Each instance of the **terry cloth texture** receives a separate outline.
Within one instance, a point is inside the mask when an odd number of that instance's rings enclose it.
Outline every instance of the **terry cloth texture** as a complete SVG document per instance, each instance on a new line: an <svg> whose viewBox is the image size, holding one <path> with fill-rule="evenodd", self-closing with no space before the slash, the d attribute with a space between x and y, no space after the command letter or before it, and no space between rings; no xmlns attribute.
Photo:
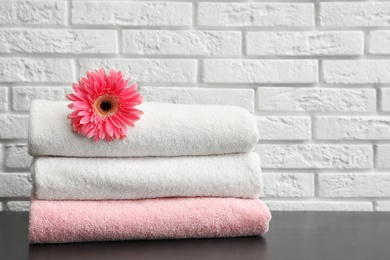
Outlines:
<svg viewBox="0 0 390 260"><path fill-rule="evenodd" d="M127 136L124 140L111 142L101 141L96 143L92 140L73 132L67 115L72 111L67 107L68 102L34 100L31 105L30 114L28 143L30 155L35 156L99 157L127 157L160 156L207 155L236 153L253 151L258 139L258 134L256 118L246 110L242 108L230 106L204 105L189 105L145 102L138 107L145 113L137 123L135 128L129 128Z"/></svg>
<svg viewBox="0 0 390 260"><path fill-rule="evenodd" d="M60 200L98 200L121 199L135 199L169 197L192 197L196 196L258 198L261 191L262 180L259 156L255 153L245 153L213 156L167 157L114 158L81 158L59 157L39 157L34 160L31 166L31 170L34 181L35 195L37 199Z"/></svg>
<svg viewBox="0 0 390 260"><path fill-rule="evenodd" d="M85 241L102 241L111 240L185 238L218 237L228 237L261 235L267 232L271 215L266 205L257 199L221 198L168 198L137 200L99 201L56 201L36 200L32 198L30 214L29 238L31 243L59 243Z"/></svg>

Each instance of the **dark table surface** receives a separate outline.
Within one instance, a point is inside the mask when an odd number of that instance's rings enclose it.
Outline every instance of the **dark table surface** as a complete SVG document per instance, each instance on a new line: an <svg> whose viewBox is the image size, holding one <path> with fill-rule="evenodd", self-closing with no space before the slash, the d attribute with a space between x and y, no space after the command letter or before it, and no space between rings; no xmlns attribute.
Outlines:
<svg viewBox="0 0 390 260"><path fill-rule="evenodd" d="M243 260L250 259L357 259L370 259L374 260L385 259L390 260L390 213L336 213L326 212L322 213L308 212L274 212L270 230L264 237L251 237L216 239L158 240L148 241L103 242L64 244L29 245L27 240L28 220L28 213L22 213L0 212L0 259L5 260L31 259L36 260L49 259L62 260L81 259L85 260L120 259L202 259L222 260L237 259Z"/></svg>

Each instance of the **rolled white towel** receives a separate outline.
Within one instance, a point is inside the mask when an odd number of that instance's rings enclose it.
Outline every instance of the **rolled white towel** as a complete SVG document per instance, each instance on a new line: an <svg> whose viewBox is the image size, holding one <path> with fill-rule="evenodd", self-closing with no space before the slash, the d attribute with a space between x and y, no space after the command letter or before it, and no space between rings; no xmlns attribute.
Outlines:
<svg viewBox="0 0 390 260"><path fill-rule="evenodd" d="M253 152L243 154L237 154L210 156L156 157L124 158L83 158L49 157L38 157L34 159L31 168L34 184L35 195L38 199L57 200L98 200L121 199L134 199L168 197L194 197L192 196L258 198L261 190L262 180L259 156Z"/></svg>
<svg viewBox="0 0 390 260"><path fill-rule="evenodd" d="M129 128L126 139L109 142L103 140L96 143L92 140L73 132L67 115L72 111L67 107L68 102L35 100L31 103L28 142L30 155L37 156L49 155L54 156L83 157L128 157L202 155L225 154L253 151L258 139L257 123L255 117L246 110L242 108L230 106L170 104L146 102L138 107L144 112L140 120L136 122L134 128Z"/></svg>

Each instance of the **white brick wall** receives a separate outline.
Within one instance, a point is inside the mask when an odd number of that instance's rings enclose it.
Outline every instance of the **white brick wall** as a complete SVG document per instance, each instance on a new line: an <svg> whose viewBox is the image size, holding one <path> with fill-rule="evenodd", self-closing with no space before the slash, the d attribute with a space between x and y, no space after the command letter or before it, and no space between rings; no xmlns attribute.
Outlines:
<svg viewBox="0 0 390 260"><path fill-rule="evenodd" d="M318 62L315 60L300 60L252 59L205 59L203 62L202 81L206 83L277 83L300 83L304 84L311 83L316 83L318 80Z"/></svg>
<svg viewBox="0 0 390 260"><path fill-rule="evenodd" d="M355 55L362 55L364 50L363 37L363 33L354 31L339 32L327 31L314 31L308 32L297 31L293 32L246 32L246 49L248 55L269 55L304 56L317 55L330 56L334 56L338 55L342 56Z"/></svg>
<svg viewBox="0 0 390 260"><path fill-rule="evenodd" d="M79 59L79 77L83 76L87 70L96 69L103 67L107 70L113 67L124 72L130 72L133 79L140 83L196 83L197 75L197 60L193 59Z"/></svg>
<svg viewBox="0 0 390 260"><path fill-rule="evenodd" d="M21 168L28 169L30 165L32 157L28 155L27 150L27 145L25 144L9 144L5 146L5 166L9 168Z"/></svg>
<svg viewBox="0 0 390 260"><path fill-rule="evenodd" d="M240 106L254 113L258 120L260 139L256 151L260 154L264 173L264 188L262 196L272 210L363 211L390 211L390 1L358 0L347 1L309 0L305 1L287 0L278 1L270 0L247 1L235 0L220 1L212 0L146 1L18 0L5 0L0 2L0 210L28 211L31 181L28 170L31 160L26 147L28 111L31 99L65 100L65 94L71 92L71 83L90 69L117 67L137 82L146 101L197 104L219 104Z"/></svg>
<svg viewBox="0 0 390 260"><path fill-rule="evenodd" d="M267 111L282 112L376 112L376 93L375 89L365 88L354 89L350 88L328 88L318 87L314 88L288 87L261 87L257 89L258 101L258 110L263 112Z"/></svg>
<svg viewBox="0 0 390 260"><path fill-rule="evenodd" d="M334 2L328 3L326 2L320 3L319 12L319 16L320 26L327 27L365 27L388 26L390 25L390 4L383 1L369 2L351 1L349 2Z"/></svg>
<svg viewBox="0 0 390 260"><path fill-rule="evenodd" d="M323 60L323 77L324 83L333 84L371 84L390 83L390 60L366 59L368 60Z"/></svg>
<svg viewBox="0 0 390 260"><path fill-rule="evenodd" d="M264 116L258 118L259 139L262 140L309 140L311 137L311 124L310 117L306 116L297 116L293 117L281 116Z"/></svg>
<svg viewBox="0 0 390 260"><path fill-rule="evenodd" d="M133 26L190 26L192 22L192 3L188 2L178 3L179 2L133 1L117 1L113 3L110 1L72 1L71 17L71 24L78 25L110 25Z"/></svg>
<svg viewBox="0 0 390 260"><path fill-rule="evenodd" d="M123 30L123 53L142 55L193 55L216 56L241 55L241 33L237 31L226 31L222 32L214 31L190 31L150 30Z"/></svg>
<svg viewBox="0 0 390 260"><path fill-rule="evenodd" d="M216 104L214 105L222 104L242 107L247 109L252 112L254 112L254 99L255 91L252 89L239 89L217 88L198 88L188 87L184 88L176 87L162 87L154 86L150 87L146 86L140 88L140 91L143 95L145 101L156 102L183 103L181 104Z"/></svg>
<svg viewBox="0 0 390 260"><path fill-rule="evenodd" d="M76 30L30 29L2 29L0 32L0 53L54 53L79 54L92 53L113 54L117 53L117 32L112 30Z"/></svg>
<svg viewBox="0 0 390 260"><path fill-rule="evenodd" d="M28 1L0 1L0 13L2 14L0 17L0 24L8 26L13 25L18 25L22 26L31 25L65 25L67 21L67 3L63 1L36 1L32 2Z"/></svg>
<svg viewBox="0 0 390 260"><path fill-rule="evenodd" d="M352 145L306 144L261 144L256 147L256 151L260 156L263 169L337 169L369 169L373 167L373 151L371 145Z"/></svg>
<svg viewBox="0 0 390 260"><path fill-rule="evenodd" d="M250 26L263 27L309 27L314 25L314 5L309 3L241 3L239 1L232 3L224 3L206 2L198 4L197 13L197 25L202 26L238 27L246 27Z"/></svg>
<svg viewBox="0 0 390 260"><path fill-rule="evenodd" d="M0 176L0 196L3 197L9 198L18 197L25 197L30 196L31 185L31 181L30 174L28 173L1 173Z"/></svg>

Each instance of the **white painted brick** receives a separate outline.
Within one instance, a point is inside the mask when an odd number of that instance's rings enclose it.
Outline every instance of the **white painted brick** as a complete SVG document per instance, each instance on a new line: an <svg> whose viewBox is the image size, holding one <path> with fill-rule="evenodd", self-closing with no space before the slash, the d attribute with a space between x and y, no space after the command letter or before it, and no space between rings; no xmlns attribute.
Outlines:
<svg viewBox="0 0 390 260"><path fill-rule="evenodd" d="M30 174L22 172L28 169L31 159L23 142L27 138L28 110L32 99L65 100L65 94L72 92L71 85L88 70L114 67L138 82L145 101L196 104L211 104L239 106L257 113L260 143L255 150L260 154L264 171L264 188L261 195L269 203L271 210L364 211L390 211L390 175L387 171L390 167L390 1L326 1L170 1L36 0L2 0L0 6L0 51L3 55L0 60L0 141L0 169L10 173L0 173L0 211L28 211L31 185Z"/></svg>
<svg viewBox="0 0 390 260"><path fill-rule="evenodd" d="M377 153L376 162L376 167L379 168L390 168L390 145L380 144L378 144L376 148Z"/></svg>
<svg viewBox="0 0 390 260"><path fill-rule="evenodd" d="M0 173L0 197L29 197L31 192L31 177L29 173Z"/></svg>
<svg viewBox="0 0 390 260"><path fill-rule="evenodd" d="M280 87L261 87L257 89L258 103L258 109L261 111L296 111L319 112L372 112L376 111L376 93L375 89L346 89L324 88L302 88Z"/></svg>
<svg viewBox="0 0 390 260"><path fill-rule="evenodd" d="M8 89L5 87L0 87L0 111L6 111L8 107Z"/></svg>
<svg viewBox="0 0 390 260"><path fill-rule="evenodd" d="M287 116L265 116L263 117L258 117L258 121L259 139L262 140L309 140L311 137L311 124L310 117L306 116L297 116L293 117Z"/></svg>
<svg viewBox="0 0 390 260"><path fill-rule="evenodd" d="M44 59L36 58L38 59L28 58L2 58L0 61L0 82L73 82L74 61L70 59Z"/></svg>
<svg viewBox="0 0 390 260"><path fill-rule="evenodd" d="M337 26L348 27L346 26L357 27L365 27L386 26L390 26L390 3L382 2L331 2L327 3L320 3L320 12L319 17L321 26L331 26L329 27Z"/></svg>
<svg viewBox="0 0 390 260"><path fill-rule="evenodd" d="M117 53L117 35L116 31L110 30L64 30L42 29L5 29L0 31L0 53L61 53L74 54L97 53L112 54Z"/></svg>
<svg viewBox="0 0 390 260"><path fill-rule="evenodd" d="M372 202L349 202L327 201L265 201L271 211L373 211Z"/></svg>
<svg viewBox="0 0 390 260"><path fill-rule="evenodd" d="M208 88L191 88L169 87L141 87L140 91L143 95L145 101L174 103L191 104L199 104L222 105L229 105L242 107L247 109L252 112L254 111L254 89L232 89L214 88L216 89Z"/></svg>
<svg viewBox="0 0 390 260"><path fill-rule="evenodd" d="M123 33L123 52L132 54L143 55L159 54L162 55L207 55L211 56L232 55L241 55L241 32L203 31L178 31L156 30L125 30Z"/></svg>
<svg viewBox="0 0 390 260"><path fill-rule="evenodd" d="M386 83L390 83L390 60L324 60L323 63L323 78L325 83L338 84L365 84Z"/></svg>
<svg viewBox="0 0 390 260"><path fill-rule="evenodd" d="M4 114L0 115L0 139L12 139L27 138L28 116L26 115L9 115Z"/></svg>
<svg viewBox="0 0 390 260"><path fill-rule="evenodd" d="M330 174L321 173L319 176L319 196L322 197L390 197L390 174L386 173L334 173Z"/></svg>
<svg viewBox="0 0 390 260"><path fill-rule="evenodd" d="M373 54L390 54L390 31L371 31L373 32L369 32L368 37L369 40L368 45L368 53Z"/></svg>
<svg viewBox="0 0 390 260"><path fill-rule="evenodd" d="M390 201L377 201L375 202L376 206L376 211L390 211Z"/></svg>
<svg viewBox="0 0 390 260"><path fill-rule="evenodd" d="M217 3L199 3L197 13L197 24L203 26L249 26L272 27L307 27L314 26L314 5L309 3Z"/></svg>
<svg viewBox="0 0 390 260"><path fill-rule="evenodd" d="M316 127L315 132L316 139L323 140L390 140L390 117L378 116L374 117L370 116L338 117L318 116L316 119Z"/></svg>
<svg viewBox="0 0 390 260"><path fill-rule="evenodd" d="M26 144L13 144L11 145L6 145L5 148L5 166L9 168L29 168L31 163L32 157L28 155L27 146Z"/></svg>
<svg viewBox="0 0 390 260"><path fill-rule="evenodd" d="M311 55L322 55L326 56L339 55L362 55L364 50L364 41L362 32L350 31L340 32L334 31L309 31L303 32L298 31L294 32L246 32L246 49L248 55L286 55L291 56L298 55L302 55L306 56Z"/></svg>
<svg viewBox="0 0 390 260"><path fill-rule="evenodd" d="M146 2L141 1L137 2L119 1L112 2L102 1L75 1L72 5L72 23L77 24L115 25L138 26L187 26L191 25L192 18L192 7L191 3L168 2Z"/></svg>
<svg viewBox="0 0 390 260"><path fill-rule="evenodd" d="M390 111L390 88L383 88L379 91L381 91L381 110L384 111Z"/></svg>
<svg viewBox="0 0 390 260"><path fill-rule="evenodd" d="M211 83L223 83L227 82L232 83L314 83L318 81L318 62L315 60L280 60L236 59L207 59L203 61L203 81Z"/></svg>
<svg viewBox="0 0 390 260"><path fill-rule="evenodd" d="M307 144L303 145L263 144L258 146L257 144L256 151L260 156L262 163L262 168L279 168L284 169L293 168L312 169L310 168L321 169L335 168L336 169L373 168L373 151L371 145L327 145Z"/></svg>
<svg viewBox="0 0 390 260"><path fill-rule="evenodd" d="M8 211L29 211L30 207L30 202L28 201L10 201L6 203L6 207Z"/></svg>
<svg viewBox="0 0 390 260"><path fill-rule="evenodd" d="M314 197L314 175L306 173L271 173L273 174L263 173L263 191L260 197L277 197L281 198L292 197Z"/></svg>
<svg viewBox="0 0 390 260"><path fill-rule="evenodd" d="M65 95L73 92L70 86L68 87L38 87L32 86L34 87L12 87L12 105L14 110L19 111L25 111L29 110L30 102L35 99L53 100L54 101L62 100L66 100Z"/></svg>
<svg viewBox="0 0 390 260"><path fill-rule="evenodd" d="M181 83L186 82L195 83L197 79L197 61L193 59L81 59L79 63L80 65L80 76L84 76L86 71L96 69L103 67L107 70L111 68L115 68L124 72L127 77L129 76L134 80L138 82L147 82L151 83L154 82Z"/></svg>
<svg viewBox="0 0 390 260"><path fill-rule="evenodd" d="M62 25L66 24L66 1L18 1L0 1L0 24L3 25L29 25L27 24L36 25L40 24L45 25Z"/></svg>

